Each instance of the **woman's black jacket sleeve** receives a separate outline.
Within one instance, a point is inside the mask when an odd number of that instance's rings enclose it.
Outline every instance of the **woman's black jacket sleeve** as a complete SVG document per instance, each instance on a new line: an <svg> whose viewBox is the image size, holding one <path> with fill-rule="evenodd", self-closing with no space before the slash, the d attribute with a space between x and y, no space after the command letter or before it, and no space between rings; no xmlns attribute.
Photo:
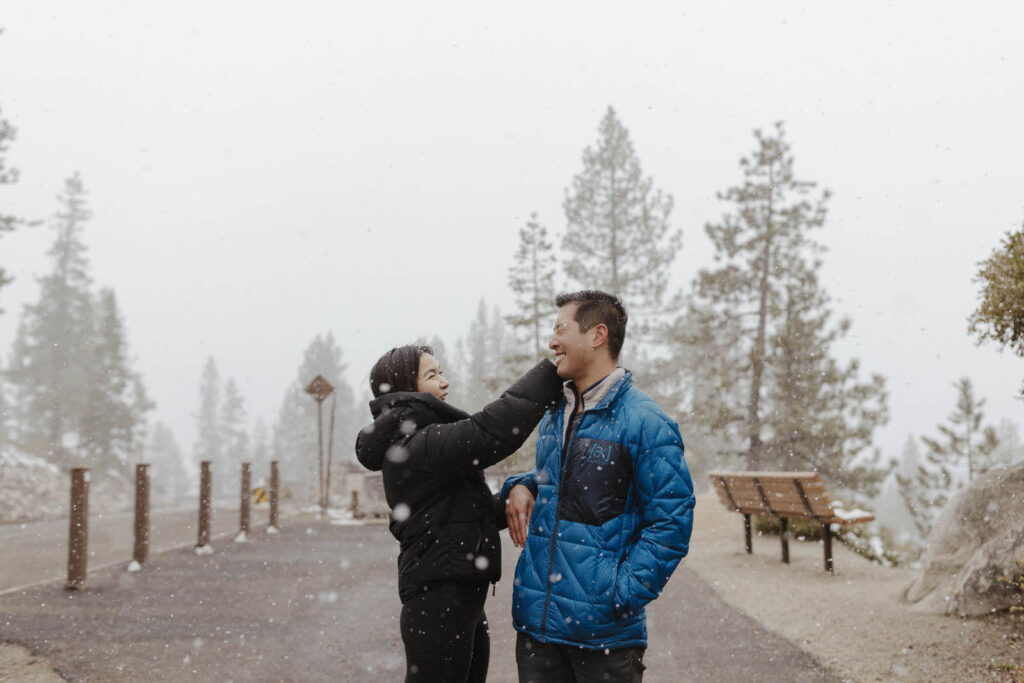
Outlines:
<svg viewBox="0 0 1024 683"><path fill-rule="evenodd" d="M563 385L552 362L544 359L506 390L499 398L468 418L456 422L432 424L417 432L406 446L411 458L423 457L427 462L409 464L415 467L424 466L434 471L455 473L470 468L483 470L514 453L524 442L548 408L562 396Z"/></svg>

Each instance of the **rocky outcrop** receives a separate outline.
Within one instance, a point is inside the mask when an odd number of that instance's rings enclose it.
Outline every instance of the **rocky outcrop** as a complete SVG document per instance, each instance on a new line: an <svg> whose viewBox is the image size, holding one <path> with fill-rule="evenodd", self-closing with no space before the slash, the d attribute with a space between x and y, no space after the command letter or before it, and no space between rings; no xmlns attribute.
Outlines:
<svg viewBox="0 0 1024 683"><path fill-rule="evenodd" d="M907 590L906 597L917 611L965 616L977 616L1024 604L1024 593L999 579L1000 575L1010 578L1018 577L1024 570L1017 562L1024 561L1024 462L983 475L957 493L942 511L928 540L920 571Z"/></svg>

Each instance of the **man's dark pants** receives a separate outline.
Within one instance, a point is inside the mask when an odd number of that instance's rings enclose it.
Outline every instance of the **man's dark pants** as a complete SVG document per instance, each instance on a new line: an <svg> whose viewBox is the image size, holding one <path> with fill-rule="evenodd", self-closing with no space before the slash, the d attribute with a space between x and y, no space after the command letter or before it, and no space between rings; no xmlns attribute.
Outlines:
<svg viewBox="0 0 1024 683"><path fill-rule="evenodd" d="M610 650L591 650L565 645L539 642L521 632L517 632L516 655L520 683L593 683L613 681L617 683L641 683L645 667L642 662L646 648L639 647Z"/></svg>

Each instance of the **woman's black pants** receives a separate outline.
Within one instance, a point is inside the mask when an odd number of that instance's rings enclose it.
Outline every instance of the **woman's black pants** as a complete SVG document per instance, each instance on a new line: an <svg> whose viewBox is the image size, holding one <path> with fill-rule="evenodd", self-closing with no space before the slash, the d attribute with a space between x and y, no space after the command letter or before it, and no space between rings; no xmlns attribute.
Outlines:
<svg viewBox="0 0 1024 683"><path fill-rule="evenodd" d="M489 657L489 634L484 607L488 586L488 582L451 582L430 586L404 604L401 613L401 632L406 654L406 683L436 682L457 683L483 683L486 679Z"/></svg>

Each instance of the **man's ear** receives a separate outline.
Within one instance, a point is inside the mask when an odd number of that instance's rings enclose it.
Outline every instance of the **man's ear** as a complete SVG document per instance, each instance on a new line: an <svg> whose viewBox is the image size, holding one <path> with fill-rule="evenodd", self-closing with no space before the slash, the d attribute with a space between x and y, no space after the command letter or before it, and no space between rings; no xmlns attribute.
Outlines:
<svg viewBox="0 0 1024 683"><path fill-rule="evenodd" d="M601 346L607 344L608 338L608 329L606 325L602 323L598 323L592 330L592 346L595 350Z"/></svg>

